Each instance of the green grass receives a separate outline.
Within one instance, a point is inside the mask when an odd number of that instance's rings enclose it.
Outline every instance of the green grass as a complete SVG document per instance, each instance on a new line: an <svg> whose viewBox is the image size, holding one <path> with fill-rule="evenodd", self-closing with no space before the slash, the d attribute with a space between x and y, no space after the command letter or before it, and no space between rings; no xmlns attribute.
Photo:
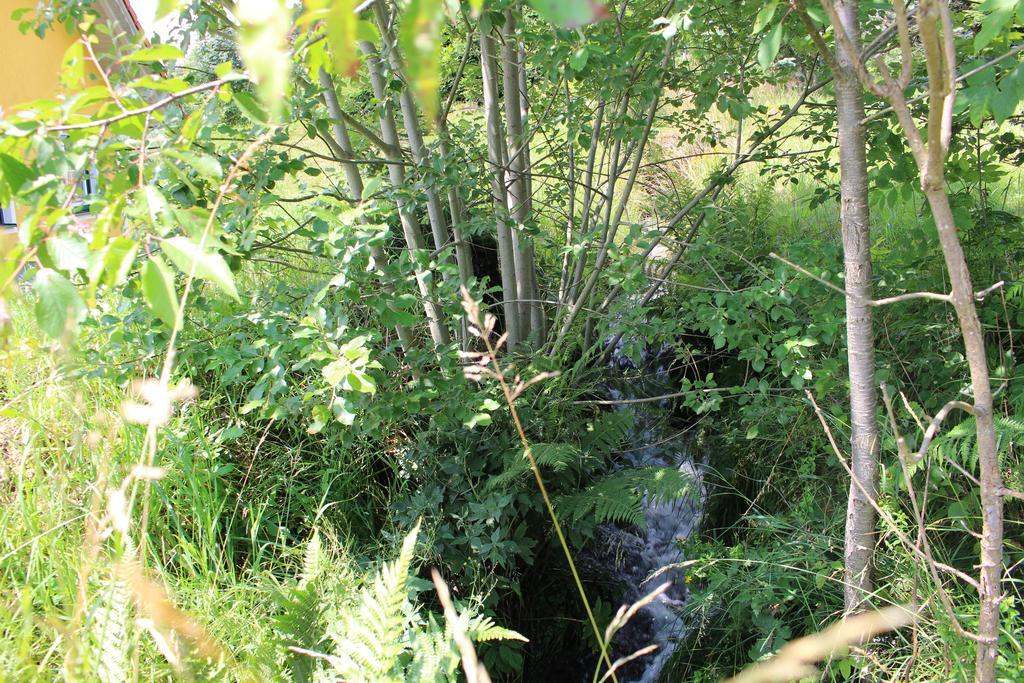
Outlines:
<svg viewBox="0 0 1024 683"><path fill-rule="evenodd" d="M81 652L88 644L88 625L118 562L132 555L122 543L98 545L88 535L86 519L105 512L109 489L117 487L135 465L142 450L143 428L124 424L119 413L125 390L111 380L74 377L75 354L65 355L39 340L25 306L15 305L15 324L10 343L0 354L0 558L0 679L11 680L52 680L67 672L64 660L73 642ZM214 399L187 404L167 427L158 450L166 475L154 483L149 541L150 568L165 585L178 608L204 627L241 661L260 661L270 652L278 653L273 627L275 585L291 574L299 561L297 539L266 523L268 509L283 499L274 489L288 483L267 484L260 475L248 477L245 506L232 473L241 450L252 447L246 434L225 445L223 437L228 418ZM142 636L139 669L142 679L166 678L172 671L147 636ZM264 444L256 470L281 447ZM136 546L141 532L136 515L126 535ZM97 675L84 660L80 672L90 681ZM85 620L82 632L66 632L76 619ZM84 605L77 594L83 576L87 599Z"/></svg>

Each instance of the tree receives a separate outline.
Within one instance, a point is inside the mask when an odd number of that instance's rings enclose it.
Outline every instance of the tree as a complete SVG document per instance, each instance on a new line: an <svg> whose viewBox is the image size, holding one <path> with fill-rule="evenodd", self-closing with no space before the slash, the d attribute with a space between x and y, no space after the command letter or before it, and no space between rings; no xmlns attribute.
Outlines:
<svg viewBox="0 0 1024 683"><path fill-rule="evenodd" d="M840 0L836 6L836 13L851 41L849 46L839 45L836 51L835 93L839 138L841 223L845 273L847 349L850 388L851 466L853 474L849 489L844 556L845 568L845 602L848 613L858 611L872 592L871 564L875 542L876 513L868 500L877 497L879 444L872 316L872 282L871 241L864 122L865 116L863 90L857 78L854 63L860 55L859 0Z"/></svg>
<svg viewBox="0 0 1024 683"><path fill-rule="evenodd" d="M918 34L927 72L927 128L923 133L914 118L905 92L910 82L914 57L906 8L902 0L896 0L893 5L900 48L900 72L894 76L884 58L875 58L879 79L868 72L866 63L859 57L852 58L851 65L863 87L890 103L919 171L920 184L936 226L951 289L948 294L923 293L920 298L937 299L952 304L957 316L970 375L973 404L953 400L932 421L932 433L953 407L968 411L974 418L979 466L982 521L978 590L979 604L978 633L968 634L953 617L959 632L977 642L976 680L986 683L994 681L999 634L1003 536L1002 498L1004 494L994 425L992 391L983 331L977 313L976 300L984 295L975 293L945 182L945 165L950 149L957 79L957 67L952 16L946 0L923 0L917 11ZM838 5L826 0L822 3L834 31L836 42L847 56L860 54ZM830 54L809 17L804 14L805 24L825 58ZM900 456L906 466L911 457L901 439ZM862 490L866 500L870 500L871 490Z"/></svg>

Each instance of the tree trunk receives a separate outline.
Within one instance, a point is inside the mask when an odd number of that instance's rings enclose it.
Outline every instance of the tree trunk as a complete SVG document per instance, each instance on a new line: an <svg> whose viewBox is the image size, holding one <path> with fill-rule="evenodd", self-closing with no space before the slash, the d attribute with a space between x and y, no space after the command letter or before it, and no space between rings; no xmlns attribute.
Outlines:
<svg viewBox="0 0 1024 683"><path fill-rule="evenodd" d="M418 170L424 168L427 164L425 147L419 125L418 111L407 84L401 91L399 98L400 108L412 158ZM424 180L424 194L426 195L428 216L438 261L441 265L450 261L450 257L445 257L444 251L449 245L450 240L444 212L440 198L433 183ZM385 46L390 67L395 74L404 74L404 70L383 0L376 0L373 6L375 18ZM444 273L444 279L451 280L450 274Z"/></svg>
<svg viewBox="0 0 1024 683"><path fill-rule="evenodd" d="M864 121L865 117L863 91L852 60L859 59L859 0L842 0L835 5L838 15L858 54L848 55L841 45L837 49L838 71L834 74L840 162L840 216L844 255L847 345L850 390L851 466L853 477L850 484L846 519L844 559L845 573L844 591L846 613L854 613L864 608L872 590L872 561L875 547L876 515L872 502L877 497L879 438L872 316L872 268Z"/></svg>
<svg viewBox="0 0 1024 683"><path fill-rule="evenodd" d="M333 80L329 74L321 67L319 77L325 104L333 122L334 140L340 151L347 158L340 160L350 193L355 201L361 201L364 187L358 166L350 160L354 157L354 152L337 97ZM407 327L399 324L395 329L404 351L408 352L414 344L411 330ZM387 256L379 243L371 246L371 253L375 262L382 268L387 262ZM390 282L382 278L384 292L393 299L396 292Z"/></svg>
<svg viewBox="0 0 1024 683"><path fill-rule="evenodd" d="M441 311L434 299L431 273L423 268L419 261L426 257L420 225L415 216L414 207L410 207L399 192L395 200L407 245L412 257L417 285L420 291L432 338L436 345L443 346L451 341L444 323ZM379 115L382 138L387 147L388 171L392 185L397 189L405 186L404 166L400 151L400 143L394 119L393 106L384 81L383 73L377 51L371 42L362 41L358 44L365 57L375 97L379 102Z"/></svg>
<svg viewBox="0 0 1024 683"><path fill-rule="evenodd" d="M531 196L529 178L529 140L524 128L525 98L522 89L522 54L519 48L514 10L510 9L505 11L505 22L502 28L502 65L503 87L507 134L508 164L511 180L508 184L508 200L510 212L518 224L512 236L517 243L516 256L517 282L524 338L535 334L542 343L544 323L543 309L538 299L534 257L533 238L521 230L531 218Z"/></svg>
<svg viewBox="0 0 1024 683"><path fill-rule="evenodd" d="M952 302L958 316L971 377L979 463L982 518L978 635L982 638L977 644L976 681L987 683L994 682L999 630L999 608L1001 588L1003 529L1002 485L993 415L993 399L981 324L976 311L973 285L956 228L945 185L943 173L927 173L922 182L936 226L950 278Z"/></svg>
<svg viewBox="0 0 1024 683"><path fill-rule="evenodd" d="M521 119L525 137L524 145L522 150L524 170L524 188L528 214L532 215L533 201L532 165L530 143L530 137L528 121L529 109L525 62L526 56L524 45L520 42L519 53L519 66L520 100L522 111ZM531 239L529 245L529 276L531 280L530 288L536 300L530 310L532 330L539 346L545 342L548 330L547 319L543 302L544 296L538 280L535 241Z"/></svg>
<svg viewBox="0 0 1024 683"><path fill-rule="evenodd" d="M516 301L518 297L515 251L511 230L508 226L505 164L502 126L498 100L497 73L494 51L494 40L487 31L479 30L479 36L488 154L488 161L491 168L491 190L495 213L499 263L501 273L505 327L508 334L508 345L511 349L523 339L519 307Z"/></svg>
<svg viewBox="0 0 1024 683"><path fill-rule="evenodd" d="M505 12L505 23L502 27L502 88L505 104L505 142L508 178L506 182L509 212L517 224L512 230L512 242L515 248L515 277L519 300L519 317L521 322L523 339L529 338L531 327L530 307L535 297L531 287L530 275L532 251L529 247L529 238L522 229L529 217L529 210L525 184L525 166L523 162L522 110L519 104L519 51L516 46L515 27L515 14L508 8Z"/></svg>

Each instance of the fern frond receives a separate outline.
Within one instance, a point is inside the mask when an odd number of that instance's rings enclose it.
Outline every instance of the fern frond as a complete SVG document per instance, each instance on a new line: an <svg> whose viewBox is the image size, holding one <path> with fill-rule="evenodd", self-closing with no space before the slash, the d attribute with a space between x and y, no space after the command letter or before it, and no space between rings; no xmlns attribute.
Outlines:
<svg viewBox="0 0 1024 683"><path fill-rule="evenodd" d="M410 641L410 646L413 652L413 659L406 672L405 680L423 683L441 683L455 679L459 664L459 655L449 632L438 624L433 614L428 617L427 627L414 633Z"/></svg>
<svg viewBox="0 0 1024 683"><path fill-rule="evenodd" d="M629 477L619 476L624 473L616 473L578 493L562 497L556 505L566 517L578 522L590 518L596 523L610 522L643 528L645 522L642 506L642 496L638 493Z"/></svg>
<svg viewBox="0 0 1024 683"><path fill-rule="evenodd" d="M634 415L625 411L609 411L602 414L594 420L593 428L582 432L580 436L580 444L583 452L603 456L620 447L626 439L633 424Z"/></svg>
<svg viewBox="0 0 1024 683"><path fill-rule="evenodd" d="M419 529L418 523L405 539L398 557L395 561L383 565L368 587L361 592L358 612L347 617L345 621L345 632L342 638L335 638L336 655L340 663L339 673L346 679L359 680L393 680L392 671L404 648L402 641L407 619L403 608L407 600L409 572Z"/></svg>
<svg viewBox="0 0 1024 683"><path fill-rule="evenodd" d="M118 683L128 679L127 660L130 641L129 634L129 614L131 598L126 585L120 581L111 580L106 582L97 598L97 604L92 613L88 631L90 642L90 664L96 678L103 683Z"/></svg>
<svg viewBox="0 0 1024 683"><path fill-rule="evenodd" d="M497 640L517 640L523 642L528 642L527 638L516 631L499 626L488 616L479 615L469 618L466 629L467 635L475 642L485 642Z"/></svg>
<svg viewBox="0 0 1024 683"><path fill-rule="evenodd" d="M644 528L645 522L643 503L645 496L652 502L662 503L683 498L689 493L692 483L692 476L678 469L669 467L650 467L645 468L621 470L605 477L581 492L560 498L557 506L568 518L578 521L590 518L596 523L610 522Z"/></svg>
<svg viewBox="0 0 1024 683"><path fill-rule="evenodd" d="M319 530L315 528L312 536L307 543L303 558L303 570L300 579L300 583L308 583L314 581L319 575L324 567L325 561Z"/></svg>
<svg viewBox="0 0 1024 683"><path fill-rule="evenodd" d="M565 443L542 443L531 445L531 452L540 468L556 472L560 472L580 462L581 456L580 450L571 444ZM503 472L489 479L484 490L490 491L505 489L513 481L528 474L530 470L529 462L524 452L518 452L514 457Z"/></svg>
<svg viewBox="0 0 1024 683"><path fill-rule="evenodd" d="M580 456L580 450L571 444L565 443L542 443L534 443L531 448L532 453L538 465L556 472L562 471L579 462Z"/></svg>
<svg viewBox="0 0 1024 683"><path fill-rule="evenodd" d="M278 609L273 621L278 635L278 640L288 654L287 661L291 671L293 681L300 683L311 680L316 666L316 661L308 656L297 654L292 648L315 650L325 638L324 590L320 579L326 563L325 553L320 538L319 532L315 530L303 553L303 567L297 583L279 590L273 597Z"/></svg>

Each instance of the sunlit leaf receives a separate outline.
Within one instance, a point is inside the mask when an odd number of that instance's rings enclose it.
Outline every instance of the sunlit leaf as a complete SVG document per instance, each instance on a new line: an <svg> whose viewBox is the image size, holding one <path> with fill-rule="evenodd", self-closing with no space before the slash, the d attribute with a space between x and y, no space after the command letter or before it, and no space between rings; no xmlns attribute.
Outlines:
<svg viewBox="0 0 1024 683"><path fill-rule="evenodd" d="M325 21L326 34L333 58L336 73L345 77L354 78L358 72L359 64L357 53L357 30L358 18L355 12L355 3L351 0L331 0Z"/></svg>
<svg viewBox="0 0 1024 683"><path fill-rule="evenodd" d="M163 151L164 155L177 159L185 163L195 170L201 176L214 180L220 180L224 174L220 163L218 159L210 154L179 150L171 148Z"/></svg>
<svg viewBox="0 0 1024 683"><path fill-rule="evenodd" d="M288 45L288 34L291 25L289 7L284 0L239 0L235 7L235 13L239 21L238 36L239 55L255 81L257 93L274 121L280 120L288 91L291 66Z"/></svg>
<svg viewBox="0 0 1024 683"><path fill-rule="evenodd" d="M36 294L35 315L39 327L50 337L61 338L67 330L74 330L87 313L87 309L74 285L56 271L48 268L42 268L37 273L33 283L33 290Z"/></svg>
<svg viewBox="0 0 1024 683"><path fill-rule="evenodd" d="M89 245L82 237L75 235L57 235L47 239L46 244L47 253L56 269L66 272L70 272L87 269L89 262Z"/></svg>
<svg viewBox="0 0 1024 683"><path fill-rule="evenodd" d="M764 36L759 44L757 58L758 62L763 68L767 68L771 65L778 53L781 44L783 32L783 22L780 21L774 25L770 31Z"/></svg>
<svg viewBox="0 0 1024 683"><path fill-rule="evenodd" d="M432 121L437 111L440 83L439 76L441 49L440 30L444 16L442 0L412 0L402 18L399 33L399 42L406 59L406 70L411 85L425 112L428 121Z"/></svg>
<svg viewBox="0 0 1024 683"><path fill-rule="evenodd" d="M117 237L108 244L104 257L103 268L106 284L111 287L121 284L125 279L131 267L139 244L133 240L123 237Z"/></svg>
<svg viewBox="0 0 1024 683"><path fill-rule="evenodd" d="M156 13L155 16L156 19L162 19L173 12L178 10L183 1L184 0L158 0Z"/></svg>
<svg viewBox="0 0 1024 683"><path fill-rule="evenodd" d="M162 44L137 50L120 59L121 61L132 62L155 61L166 61L182 59L184 55L180 48L173 45L166 44Z"/></svg>
<svg viewBox="0 0 1024 683"><path fill-rule="evenodd" d="M80 87L85 74L84 44L79 40L75 40L67 49L64 54L60 74L60 78L61 84L65 89L70 90Z"/></svg>
<svg viewBox="0 0 1024 683"><path fill-rule="evenodd" d="M248 93L241 91L235 91L232 95L233 101L238 107L244 116L254 123L261 125L266 124L271 120L266 110L261 106L259 102Z"/></svg>
<svg viewBox="0 0 1024 683"><path fill-rule="evenodd" d="M235 286L232 273L225 260L219 253L200 249L199 245L184 236L178 236L161 241L161 247L178 269L187 275L193 272L196 277L209 281L214 284L235 300L240 300Z"/></svg>
<svg viewBox="0 0 1024 683"><path fill-rule="evenodd" d="M167 325L172 328L176 323L179 306L174 286L173 274L163 261L158 256L152 255L143 267L141 280L144 299L153 314Z"/></svg>
<svg viewBox="0 0 1024 683"><path fill-rule="evenodd" d="M974 45L975 51L980 51L989 45L1006 27L1013 15L1017 7L1017 0L985 0L979 7L980 12L987 13L981 23L981 28L975 36Z"/></svg>
<svg viewBox="0 0 1024 683"><path fill-rule="evenodd" d="M611 14L607 7L597 0L529 0L529 4L546 20L558 26L565 28L576 28L584 26L599 20L610 18Z"/></svg>
<svg viewBox="0 0 1024 683"><path fill-rule="evenodd" d="M0 200L5 202L27 182L32 178L32 171L20 161L9 155L0 153Z"/></svg>
<svg viewBox="0 0 1024 683"><path fill-rule="evenodd" d="M765 5L758 13L753 26L751 30L753 34L758 34L765 28L775 15L778 5L776 0Z"/></svg>

